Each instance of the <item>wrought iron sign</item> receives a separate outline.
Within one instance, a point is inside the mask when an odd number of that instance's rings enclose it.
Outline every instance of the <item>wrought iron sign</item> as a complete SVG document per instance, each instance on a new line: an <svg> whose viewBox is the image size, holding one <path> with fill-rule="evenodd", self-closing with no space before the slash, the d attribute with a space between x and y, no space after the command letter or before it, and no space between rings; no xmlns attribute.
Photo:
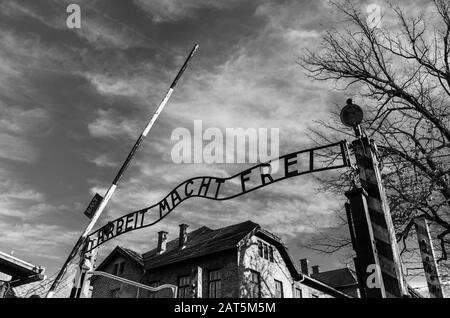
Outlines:
<svg viewBox="0 0 450 318"><path fill-rule="evenodd" d="M122 234L153 225L159 222L184 201L189 198L200 197L218 201L231 199L283 180L308 173L336 169L349 166L348 146L346 140L332 144L291 153L265 163L261 163L228 178L221 178L208 176L191 178L181 183L159 202L149 207L130 213L110 222L88 235L93 243L88 247L87 252L108 241Z"/></svg>

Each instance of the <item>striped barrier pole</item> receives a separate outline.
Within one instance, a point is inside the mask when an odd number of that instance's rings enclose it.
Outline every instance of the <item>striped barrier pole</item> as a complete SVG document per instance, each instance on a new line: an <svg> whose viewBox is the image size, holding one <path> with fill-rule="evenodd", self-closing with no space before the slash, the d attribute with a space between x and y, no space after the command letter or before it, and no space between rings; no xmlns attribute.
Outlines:
<svg viewBox="0 0 450 318"><path fill-rule="evenodd" d="M82 247L97 221L116 189L120 181L128 167L134 155L140 146L142 141L147 135L161 112L170 98L180 78L184 72L189 62L198 48L198 45L196 44L185 61L171 85L165 96L153 114L150 120L141 134L135 143L107 191L105 195L101 200L94 212L89 223L76 243L51 286L45 298L52 298L56 289L60 282L68 266L73 260Z"/></svg>
<svg viewBox="0 0 450 318"><path fill-rule="evenodd" d="M414 222L421 256L424 269L429 292L430 298L444 298L443 292L440 279L433 246L428 226L425 217L419 217L414 219Z"/></svg>
<svg viewBox="0 0 450 318"><path fill-rule="evenodd" d="M380 264L379 258L375 244L374 234L372 230L367 201L367 194L365 190L359 187L355 187L351 190L346 192L345 195L349 200L349 204L346 203L347 216L350 228L350 232L352 237L352 244L357 256L356 258L355 267L357 273L360 290L360 294L361 298L386 298L385 288L379 272Z"/></svg>
<svg viewBox="0 0 450 318"><path fill-rule="evenodd" d="M379 164L376 153L376 145L366 137L360 137L352 143L356 158L356 163L358 167L361 185L367 194L367 204L370 218L371 228L374 238L379 261L380 269L386 296L388 298L401 298L408 294L402 271L399 251L396 239L395 232L386 195L382 183L381 174L379 170Z"/></svg>

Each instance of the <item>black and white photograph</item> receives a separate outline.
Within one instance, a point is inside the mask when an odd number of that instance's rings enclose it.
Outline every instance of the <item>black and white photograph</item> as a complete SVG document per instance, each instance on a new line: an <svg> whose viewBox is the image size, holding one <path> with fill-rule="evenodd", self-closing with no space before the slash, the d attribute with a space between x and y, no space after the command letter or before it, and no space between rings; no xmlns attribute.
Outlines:
<svg viewBox="0 0 450 318"><path fill-rule="evenodd" d="M148 299L144 302L167 313L273 313L311 301L318 307L336 298L348 304L366 299L395 298L417 304L421 298L450 298L450 0L0 0L0 298L4 301L43 303L56 299L91 298L87 303L103 298Z"/></svg>

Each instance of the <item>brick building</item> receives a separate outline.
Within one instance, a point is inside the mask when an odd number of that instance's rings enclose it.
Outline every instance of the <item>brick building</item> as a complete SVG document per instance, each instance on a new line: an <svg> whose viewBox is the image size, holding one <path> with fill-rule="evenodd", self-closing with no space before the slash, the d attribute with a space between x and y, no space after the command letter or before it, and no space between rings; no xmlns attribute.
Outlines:
<svg viewBox="0 0 450 318"><path fill-rule="evenodd" d="M116 247L96 269L153 287L165 284L172 284L178 286L178 297L227 298L237 298L280 297L285 298L338 297L346 297L347 295L325 282L298 271L283 242L280 238L250 221L214 230L204 226L191 232L187 231L188 225L180 224L179 238L169 241L167 232L162 231L158 233L158 243L157 247L141 255L126 248ZM148 298L173 297L171 289L166 289L156 292L151 292L101 276L96 276L91 279L92 289L92 297L97 298L111 297Z"/></svg>

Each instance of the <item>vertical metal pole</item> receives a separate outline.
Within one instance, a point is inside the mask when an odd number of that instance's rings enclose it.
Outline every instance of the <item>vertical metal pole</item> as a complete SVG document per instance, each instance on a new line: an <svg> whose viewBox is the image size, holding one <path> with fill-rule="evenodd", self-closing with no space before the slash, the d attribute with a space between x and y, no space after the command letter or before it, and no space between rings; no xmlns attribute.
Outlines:
<svg viewBox="0 0 450 318"><path fill-rule="evenodd" d="M365 283L362 272L361 273L361 268L359 264L358 259L359 258L355 257L353 259L356 273L357 277L360 295L360 298L367 298L365 291Z"/></svg>
<svg viewBox="0 0 450 318"><path fill-rule="evenodd" d="M379 163L376 155L374 151L375 147L374 143L369 141L366 137L362 137L352 142L355 152L357 165L359 169L359 173L361 185L367 193L367 203L371 222L370 227L373 233L375 240L381 268L382 277L386 292L386 297L391 298L400 298L408 294L401 267L400 256L387 198L382 183L381 175L378 167Z"/></svg>
<svg viewBox="0 0 450 318"><path fill-rule="evenodd" d="M359 277L358 278L362 295L368 298L385 298L386 296L385 288L383 282L379 276L379 286L369 286L367 283L371 276L380 274L377 272L373 273L367 270L374 266L376 272L380 267L380 263L375 243L374 234L372 230L367 201L367 193L362 188L355 188L345 193L350 202L351 218L354 228L354 247L357 257L357 274L359 271Z"/></svg>
<svg viewBox="0 0 450 318"><path fill-rule="evenodd" d="M78 292L77 298L89 298L91 297L92 289L91 282L92 276L88 275L88 272L91 271L95 270L95 264L98 252L98 248L96 248L87 253L87 257L86 262L89 264L83 264L86 265L82 267L83 270L82 283Z"/></svg>
<svg viewBox="0 0 450 318"><path fill-rule="evenodd" d="M119 182L129 165L134 155L138 149L143 139L146 137L159 115L170 98L178 81L184 72L189 62L198 48L196 44L176 76L164 98L159 105L142 133L137 140L134 145L106 193L100 204L94 214L91 220L78 240L69 255L53 283L46 296L48 298L52 297L67 268L68 264L73 260L81 246L83 245L88 235L91 231L113 194Z"/></svg>
<svg viewBox="0 0 450 318"><path fill-rule="evenodd" d="M435 259L435 255L427 222L424 217L414 218L415 227L421 256L426 277L430 298L444 298L444 296L439 275L437 264Z"/></svg>
<svg viewBox="0 0 450 318"><path fill-rule="evenodd" d="M98 252L98 247L93 249L86 253L84 252L90 249L90 246L96 244L96 239L89 240L88 238L84 247L80 252L80 261L79 265L77 269L77 273L74 284L71 291L70 298L90 298L90 282L91 276L87 275L87 273L94 270L95 263Z"/></svg>

